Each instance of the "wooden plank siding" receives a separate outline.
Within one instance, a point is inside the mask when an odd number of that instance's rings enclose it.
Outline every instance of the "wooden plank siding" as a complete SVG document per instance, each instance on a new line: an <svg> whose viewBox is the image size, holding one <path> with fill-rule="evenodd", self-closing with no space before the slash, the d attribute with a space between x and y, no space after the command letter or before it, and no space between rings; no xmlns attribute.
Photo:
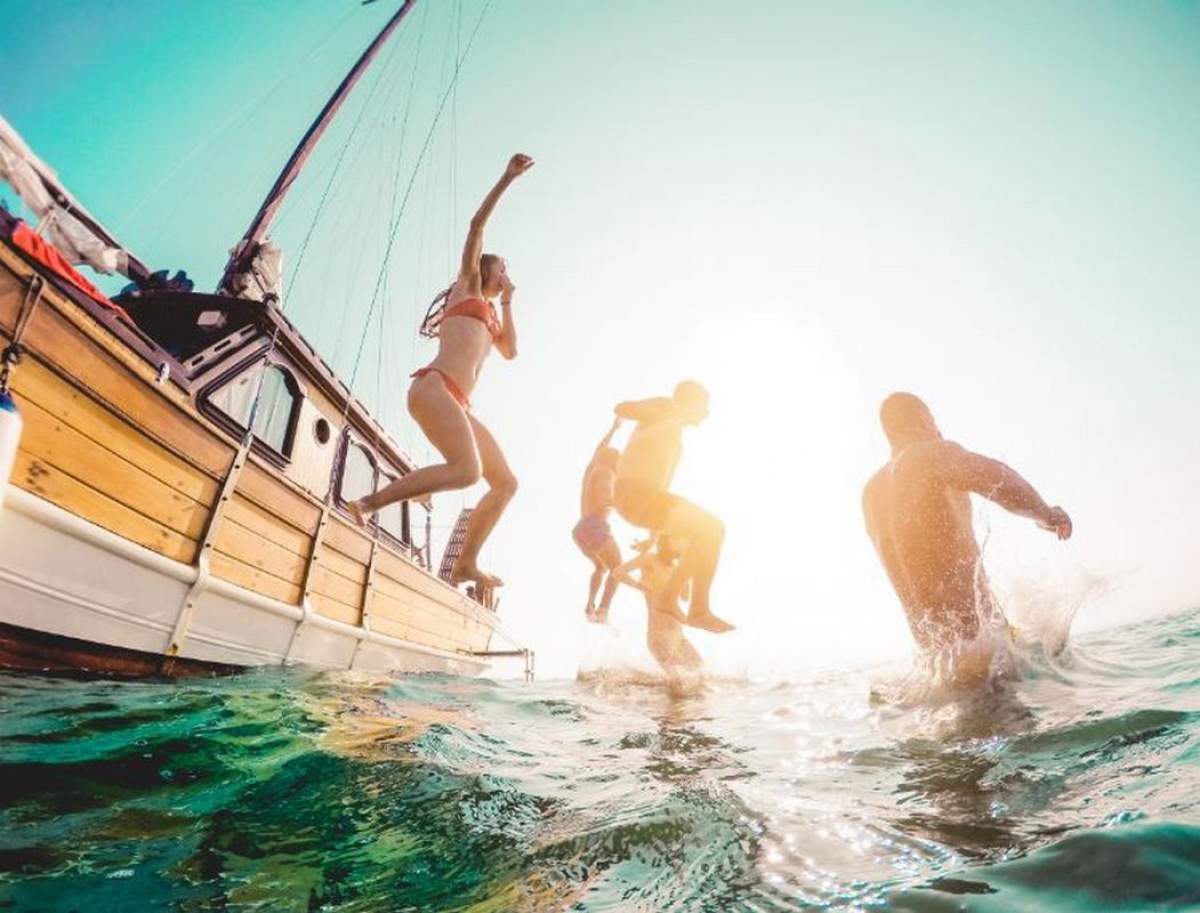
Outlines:
<svg viewBox="0 0 1200 913"><path fill-rule="evenodd" d="M363 568L364 580L366 567L370 559L371 541L367 534L339 515L333 514L325 532L325 542L333 549L355 562Z"/></svg>
<svg viewBox="0 0 1200 913"><path fill-rule="evenodd" d="M228 512L219 529L214 548L239 563L222 562L221 569L214 572L254 591L296 605L301 603L307 569L322 509L317 501L285 480L274 475L251 458L244 467L228 506Z"/></svg>
<svg viewBox="0 0 1200 913"><path fill-rule="evenodd" d="M309 495L295 488L285 480L273 474L250 458L246 464L237 482L237 492L268 514L296 528L310 537L316 532L322 510L320 503Z"/></svg>
<svg viewBox="0 0 1200 913"><path fill-rule="evenodd" d="M439 579L426 573L410 560L390 550L381 550L377 560L377 567L379 571L410 588L436 601L443 602L449 597L462 596Z"/></svg>
<svg viewBox="0 0 1200 913"><path fill-rule="evenodd" d="M361 622L361 614L359 608L347 605L314 592L309 594L310 602L319 614L356 626Z"/></svg>
<svg viewBox="0 0 1200 913"><path fill-rule="evenodd" d="M451 600L460 600L464 598L439 580L428 575L406 558L389 550L380 549L376 562L376 586L384 592L407 594L407 616L415 625L422 625L421 618L431 614L438 618L447 619L458 626L456 635L459 645L472 650L487 650L493 632L489 624L475 620L474 614L467 616L451 601L452 609L447 612L446 603Z"/></svg>
<svg viewBox="0 0 1200 913"><path fill-rule="evenodd" d="M432 600L380 575L370 601L372 624L380 618L404 624L416 641L437 646L455 645L447 649L486 649L491 633L490 626L445 605Z"/></svg>
<svg viewBox="0 0 1200 913"><path fill-rule="evenodd" d="M321 564L321 557L323 553L319 553L313 568L309 591L320 594L357 610L362 604L364 592L363 585L348 579Z"/></svg>
<svg viewBox="0 0 1200 913"><path fill-rule="evenodd" d="M223 478L232 462L235 447L192 417L182 404L169 398L163 391L176 389L171 385L157 386L138 377L112 353L102 348L59 313L43 304L34 313L27 326L23 343L42 360L70 377L75 386L84 388L113 411L134 423L146 433L175 453L215 478ZM110 345L121 345L115 339Z"/></svg>
<svg viewBox="0 0 1200 913"><path fill-rule="evenodd" d="M342 577L357 584L365 584L367 577L367 565L346 556L330 544L327 536L318 555L317 564ZM333 523L332 518L327 533Z"/></svg>
<svg viewBox="0 0 1200 913"><path fill-rule="evenodd" d="M46 412L33 400L25 400L21 414L25 423L20 446L29 455L88 484L99 492L197 542L202 538L209 513L209 506L182 494L150 473Z"/></svg>
<svg viewBox="0 0 1200 913"><path fill-rule="evenodd" d="M210 568L214 575L249 590L285 603L296 605L300 604L301 590L300 585L291 583L228 554L214 551L210 560Z"/></svg>
<svg viewBox="0 0 1200 913"><path fill-rule="evenodd" d="M389 614L373 614L371 620L372 630L395 637L416 643L441 649L454 650L463 646L462 642L434 635L405 622L396 620Z"/></svg>
<svg viewBox="0 0 1200 913"><path fill-rule="evenodd" d="M186 391L173 383L155 384L155 369L76 304L48 285L21 339L28 353L12 374L12 386L25 424L12 478L15 485L121 537L179 562L194 564L211 512L236 450L236 443L198 412ZM317 613L353 625L361 624L365 605L375 631L444 650L486 649L491 627L474 619L461 596L382 543L377 548L371 591L365 592L372 547L370 536L336 513L330 514L307 581L306 576L322 511L321 501L251 454L225 507L212 545L212 574L249 590L289 604L300 604L307 583L309 601ZM0 243L0 335L10 337L28 286L19 278L32 270ZM322 394L320 404L325 410L341 411Z"/></svg>
<svg viewBox="0 0 1200 913"><path fill-rule="evenodd" d="M20 399L23 417L26 404L32 403L106 449L147 471L182 495L202 504L212 505L219 487L217 480L203 470L146 436L139 428L78 389L31 357L22 362L12 375L13 392Z"/></svg>
<svg viewBox="0 0 1200 913"><path fill-rule="evenodd" d="M18 449L11 481L21 488L46 500L115 534L181 562L190 563L195 559L197 543L126 506L56 468L46 464L23 449Z"/></svg>
<svg viewBox="0 0 1200 913"><path fill-rule="evenodd" d="M307 561L306 556L294 552L256 531L244 526L231 517L226 516L219 523L213 543L214 551L236 559L278 579L282 582L295 587L302 587Z"/></svg>
<svg viewBox="0 0 1200 913"><path fill-rule="evenodd" d="M25 297L27 286L22 282L8 269L0 269L0 329L5 330L5 335L11 337L21 305ZM7 251L3 262L7 265Z"/></svg>

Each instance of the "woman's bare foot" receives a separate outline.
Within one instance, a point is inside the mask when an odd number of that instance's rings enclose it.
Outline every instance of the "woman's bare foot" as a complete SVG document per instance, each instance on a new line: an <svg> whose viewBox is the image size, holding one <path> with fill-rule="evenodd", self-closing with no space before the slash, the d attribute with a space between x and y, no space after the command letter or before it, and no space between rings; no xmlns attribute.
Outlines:
<svg viewBox="0 0 1200 913"><path fill-rule="evenodd" d="M346 509L357 526L365 528L368 514L360 501L356 500L347 503Z"/></svg>
<svg viewBox="0 0 1200 913"><path fill-rule="evenodd" d="M735 626L717 617L709 610L701 610L693 607L687 619L682 619L686 625L715 633L724 633L735 630Z"/></svg>
<svg viewBox="0 0 1200 913"><path fill-rule="evenodd" d="M473 563L460 562L455 564L451 572L450 583L454 587L464 582L472 582L486 588L494 588L502 586L503 582L500 578L484 572Z"/></svg>

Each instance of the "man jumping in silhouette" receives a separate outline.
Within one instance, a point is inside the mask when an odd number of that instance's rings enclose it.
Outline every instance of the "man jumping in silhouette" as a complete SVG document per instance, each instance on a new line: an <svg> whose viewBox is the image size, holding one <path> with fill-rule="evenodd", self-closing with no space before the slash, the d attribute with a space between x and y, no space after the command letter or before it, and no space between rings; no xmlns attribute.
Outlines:
<svg viewBox="0 0 1200 913"><path fill-rule="evenodd" d="M698 424L708 416L709 396L704 387L693 381L682 381L671 396L621 403L615 409L617 416L637 423L616 468L615 505L620 515L631 524L654 533L666 533L673 541L684 544L679 564L657 596L653 609L691 626L720 634L735 627L713 614L709 604L709 592L723 544L724 524L715 515L668 491L682 453L682 428ZM690 612L684 617L678 602L687 582L692 584Z"/></svg>

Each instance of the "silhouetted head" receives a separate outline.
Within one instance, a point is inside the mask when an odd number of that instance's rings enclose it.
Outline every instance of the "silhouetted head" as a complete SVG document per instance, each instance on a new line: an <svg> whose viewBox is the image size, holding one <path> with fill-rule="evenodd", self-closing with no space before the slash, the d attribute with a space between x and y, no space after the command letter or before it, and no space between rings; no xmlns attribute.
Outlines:
<svg viewBox="0 0 1200 913"><path fill-rule="evenodd" d="M679 383L675 389L673 399L679 409L681 417L685 424L697 425L709 415L709 395L707 390L696 381L686 380Z"/></svg>
<svg viewBox="0 0 1200 913"><path fill-rule="evenodd" d="M481 291L485 298L493 298L499 295L503 289L504 279L507 275L507 264L504 258L494 254L486 253L481 255L480 262Z"/></svg>
<svg viewBox="0 0 1200 913"><path fill-rule="evenodd" d="M593 459L594 465L598 468L615 469L620 457L620 452L615 448L606 446L598 449Z"/></svg>
<svg viewBox="0 0 1200 913"><path fill-rule="evenodd" d="M880 414L881 424L891 446L894 451L915 442L940 438L940 432L928 407L919 397L907 392L897 392L888 396L881 405Z"/></svg>

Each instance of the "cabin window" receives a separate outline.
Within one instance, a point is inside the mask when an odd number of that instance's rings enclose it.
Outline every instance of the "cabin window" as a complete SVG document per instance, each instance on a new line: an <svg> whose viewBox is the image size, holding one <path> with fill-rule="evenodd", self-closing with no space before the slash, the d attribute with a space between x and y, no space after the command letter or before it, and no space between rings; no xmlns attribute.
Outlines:
<svg viewBox="0 0 1200 913"><path fill-rule="evenodd" d="M254 416L253 434L262 442L282 455L288 455L291 445L291 433L300 400L299 389L286 370L277 365L259 362L243 371L209 395L208 402L242 428L246 427L257 395L258 403Z"/></svg>
<svg viewBox="0 0 1200 913"><path fill-rule="evenodd" d="M371 494L376 490L376 467L373 459L364 447L352 441L347 444L341 477L339 494L343 502L353 501Z"/></svg>
<svg viewBox="0 0 1200 913"><path fill-rule="evenodd" d="M380 510L377 515L380 528L394 539L403 544L407 545L411 540L408 534L407 513L407 502L393 502ZM385 485L395 480L391 477L386 477L382 480Z"/></svg>

